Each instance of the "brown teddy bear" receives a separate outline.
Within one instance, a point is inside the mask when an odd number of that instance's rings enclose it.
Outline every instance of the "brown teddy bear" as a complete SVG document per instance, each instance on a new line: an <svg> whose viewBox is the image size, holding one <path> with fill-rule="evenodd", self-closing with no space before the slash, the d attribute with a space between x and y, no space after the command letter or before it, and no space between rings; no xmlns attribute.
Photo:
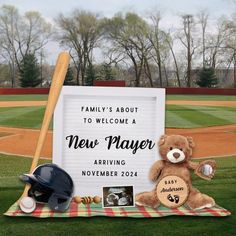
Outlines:
<svg viewBox="0 0 236 236"><path fill-rule="evenodd" d="M192 155L192 150L195 145L191 137L186 137L179 135L162 135L158 143L159 148L159 152L163 160L156 161L152 166L150 170L149 178L154 182L159 183L161 179L167 176L177 176L183 179L187 183L189 190L189 194L184 204L191 209L200 209L213 207L215 203L214 199L196 189L192 185L190 170L194 170L196 175L204 179L209 180L214 176L216 164L214 160L210 160L202 161L199 163L189 161ZM153 191L140 193L136 195L135 200L137 205L145 206L149 206L153 208L157 208L160 204L160 202L157 196L156 187Z"/></svg>

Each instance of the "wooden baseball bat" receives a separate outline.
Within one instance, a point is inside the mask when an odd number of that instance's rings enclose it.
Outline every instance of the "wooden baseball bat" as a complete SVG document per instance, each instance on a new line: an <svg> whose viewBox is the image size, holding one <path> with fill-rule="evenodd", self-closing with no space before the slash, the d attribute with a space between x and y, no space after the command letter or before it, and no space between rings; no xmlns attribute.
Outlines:
<svg viewBox="0 0 236 236"><path fill-rule="evenodd" d="M38 140L34 156L32 162L30 170L31 174L36 167L37 167L41 152L46 136L52 116L58 99L60 94L61 89L63 85L69 64L70 59L70 55L66 52L63 52L59 54L54 71L54 72L50 89L47 103L43 121ZM21 197L21 198L27 196L30 185L26 184L25 187L24 191Z"/></svg>

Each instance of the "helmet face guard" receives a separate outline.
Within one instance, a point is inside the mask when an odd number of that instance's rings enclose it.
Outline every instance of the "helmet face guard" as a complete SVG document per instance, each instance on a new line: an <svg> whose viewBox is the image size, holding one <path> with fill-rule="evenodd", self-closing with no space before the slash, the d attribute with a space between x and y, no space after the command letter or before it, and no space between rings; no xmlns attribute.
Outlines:
<svg viewBox="0 0 236 236"><path fill-rule="evenodd" d="M34 198L37 202L42 203L47 203L49 199L53 192L51 189L44 186L39 183L35 182L36 183L31 184L31 187L28 192L28 196Z"/></svg>
<svg viewBox="0 0 236 236"><path fill-rule="evenodd" d="M35 199L37 202L42 203L48 203L50 209L57 211L62 212L66 211L68 209L72 198L61 194L58 194L54 192L51 189L41 185L42 184L36 183L32 185L28 192L28 196L29 196Z"/></svg>

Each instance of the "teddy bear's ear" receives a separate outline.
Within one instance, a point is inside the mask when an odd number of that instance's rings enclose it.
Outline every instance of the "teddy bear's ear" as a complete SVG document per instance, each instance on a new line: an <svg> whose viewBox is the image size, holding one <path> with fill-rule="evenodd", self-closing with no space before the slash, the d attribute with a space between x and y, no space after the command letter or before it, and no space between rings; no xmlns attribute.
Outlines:
<svg viewBox="0 0 236 236"><path fill-rule="evenodd" d="M192 137L186 136L188 137L186 137L189 144L190 148L194 148L195 146L195 144Z"/></svg>
<svg viewBox="0 0 236 236"><path fill-rule="evenodd" d="M167 137L167 135L162 135L159 140L158 145L161 146L164 144Z"/></svg>

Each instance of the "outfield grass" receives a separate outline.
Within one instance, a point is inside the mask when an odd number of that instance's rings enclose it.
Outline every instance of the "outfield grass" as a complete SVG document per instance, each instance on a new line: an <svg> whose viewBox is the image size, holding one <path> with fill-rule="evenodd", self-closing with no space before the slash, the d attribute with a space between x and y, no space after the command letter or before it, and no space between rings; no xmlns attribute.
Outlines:
<svg viewBox="0 0 236 236"><path fill-rule="evenodd" d="M236 123L236 108L226 107L193 106L187 105L167 105L166 114L166 127L179 128L190 128L205 127L219 125L223 125L232 124ZM23 128L40 128L45 108L43 107L11 107L7 108L0 108L0 126L16 127ZM236 100L236 96L210 95L168 95L166 100L196 100L221 101ZM0 101L16 101L47 100L47 95L0 95ZM50 127L52 128L52 124Z"/></svg>
<svg viewBox="0 0 236 236"><path fill-rule="evenodd" d="M18 198L21 194L23 189L23 184L18 181L18 176L23 173L27 173L30 167L31 159L13 156L0 155L0 233L1 236L15 235L15 236L40 235L50 236L51 235L94 235L151 235L188 236L211 235L217 236L228 235L230 236L235 235L236 209L236 204L235 200L236 192L235 183L236 185L236 157L220 158L216 159L217 163L217 170L216 175L212 181L208 182L195 177L193 178L194 186L198 187L201 191L206 193L215 198L216 203L226 208L232 212L231 216L222 218L206 217L183 217L173 216L164 218L144 219L120 218L105 218L107 217L59 219L54 218L48 219L22 218L11 218L2 215ZM45 161L41 161L43 164Z"/></svg>
<svg viewBox="0 0 236 236"><path fill-rule="evenodd" d="M234 101L236 100L236 96L224 95L168 95L166 96L167 100L190 100L197 101L195 100L204 101ZM48 95L45 95L29 94L27 95L0 95L0 101L46 101L48 97Z"/></svg>
<svg viewBox="0 0 236 236"><path fill-rule="evenodd" d="M166 114L166 127L179 128L193 128L206 127L231 124L236 124L236 107L213 107L205 106L175 105L167 105Z"/></svg>
<svg viewBox="0 0 236 236"><path fill-rule="evenodd" d="M168 95L166 96L167 100L179 100L202 101L236 101L236 96L230 95Z"/></svg>
<svg viewBox="0 0 236 236"><path fill-rule="evenodd" d="M194 106L186 105L182 106L176 105L167 105L166 114L166 127L179 128L188 128L207 127L212 126L219 125L236 124L236 108L226 107L216 107ZM0 126L16 127L23 128L40 128L44 113L45 107L10 107L6 108L0 108ZM52 128L52 125L49 127Z"/></svg>
<svg viewBox="0 0 236 236"><path fill-rule="evenodd" d="M42 126L41 125L43 119L45 108L46 107L42 107L38 106L39 107L8 107L0 108L0 126L12 127L23 128L31 128L38 129ZM52 128L52 125L50 125L50 128Z"/></svg>
<svg viewBox="0 0 236 236"><path fill-rule="evenodd" d="M0 95L0 101L47 101L48 95L43 95L39 94L41 95L35 94L30 94L28 95Z"/></svg>

